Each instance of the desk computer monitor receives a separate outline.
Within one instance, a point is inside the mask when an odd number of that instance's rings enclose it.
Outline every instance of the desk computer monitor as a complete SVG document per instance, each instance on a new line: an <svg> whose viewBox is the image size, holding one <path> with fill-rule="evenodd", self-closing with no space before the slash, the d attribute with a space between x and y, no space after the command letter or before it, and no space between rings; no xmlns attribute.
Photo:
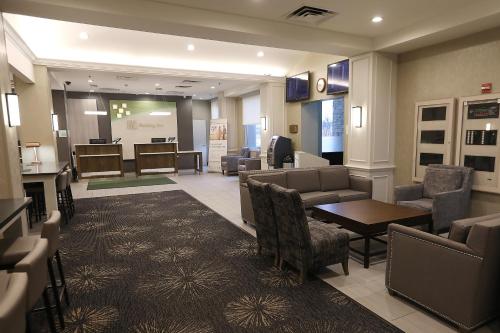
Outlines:
<svg viewBox="0 0 500 333"><path fill-rule="evenodd" d="M102 138L99 138L95 139L89 139L89 144L106 144L106 139Z"/></svg>
<svg viewBox="0 0 500 333"><path fill-rule="evenodd" d="M151 138L151 143L164 143L166 142L166 138Z"/></svg>

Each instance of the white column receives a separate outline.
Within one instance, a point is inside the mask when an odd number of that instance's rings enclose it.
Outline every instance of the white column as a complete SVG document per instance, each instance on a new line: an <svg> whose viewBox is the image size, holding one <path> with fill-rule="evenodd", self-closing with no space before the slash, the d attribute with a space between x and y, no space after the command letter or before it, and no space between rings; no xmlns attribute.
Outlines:
<svg viewBox="0 0 500 333"><path fill-rule="evenodd" d="M373 179L373 199L392 203L394 170L395 118L396 80L397 63L395 57L379 53L369 53L350 58L350 106L348 110L347 137L347 166L352 174ZM355 121L357 117L356 113L357 107L361 107L361 128Z"/></svg>
<svg viewBox="0 0 500 333"><path fill-rule="evenodd" d="M238 123L238 119L236 107L236 99L232 97L225 97L223 93L219 93L217 99L219 107L219 118L223 118L227 119L228 132L227 137L228 150L238 150L242 147L238 147L238 133L240 125Z"/></svg>
<svg viewBox="0 0 500 333"><path fill-rule="evenodd" d="M285 83L273 83L263 83L260 87L261 117L266 117L267 126L267 130L261 132L261 148L262 168L267 170L267 148L272 136L277 135L286 136L285 103Z"/></svg>

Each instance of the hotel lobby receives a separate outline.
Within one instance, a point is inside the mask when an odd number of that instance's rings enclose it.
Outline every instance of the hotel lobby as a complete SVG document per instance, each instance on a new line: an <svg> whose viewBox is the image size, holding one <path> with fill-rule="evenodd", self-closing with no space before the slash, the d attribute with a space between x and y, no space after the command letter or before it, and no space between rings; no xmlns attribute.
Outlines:
<svg viewBox="0 0 500 333"><path fill-rule="evenodd" d="M497 140L500 118L500 2L493 0L387 1L383 2L258 0L232 1L162 0L4 0L0 2L0 107L4 123L0 126L0 332L157 332L180 333L238 332L500 332L500 151Z"/></svg>

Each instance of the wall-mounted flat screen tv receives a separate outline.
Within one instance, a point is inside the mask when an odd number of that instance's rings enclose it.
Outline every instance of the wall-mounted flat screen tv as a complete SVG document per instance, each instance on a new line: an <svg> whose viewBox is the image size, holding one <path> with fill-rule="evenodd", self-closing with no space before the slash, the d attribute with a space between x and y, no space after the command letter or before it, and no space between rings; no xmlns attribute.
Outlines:
<svg viewBox="0 0 500 333"><path fill-rule="evenodd" d="M298 74L294 76L286 78L286 102L294 102L299 101L306 100L310 98L310 85L309 72L303 72L305 73Z"/></svg>
<svg viewBox="0 0 500 333"><path fill-rule="evenodd" d="M347 59L342 61L328 65L327 68L327 94L334 94L347 93L349 89L349 60Z"/></svg>

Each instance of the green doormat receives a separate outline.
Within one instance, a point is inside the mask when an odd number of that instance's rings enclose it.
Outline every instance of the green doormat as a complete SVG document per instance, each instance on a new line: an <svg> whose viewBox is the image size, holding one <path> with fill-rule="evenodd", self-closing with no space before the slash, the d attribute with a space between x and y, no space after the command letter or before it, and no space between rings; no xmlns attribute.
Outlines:
<svg viewBox="0 0 500 333"><path fill-rule="evenodd" d="M110 178L95 180L90 180L88 183L87 190L98 190L103 189L122 188L131 187L148 186L159 185L172 184L176 184L176 182L167 177L161 176L151 176L146 176L117 178Z"/></svg>

